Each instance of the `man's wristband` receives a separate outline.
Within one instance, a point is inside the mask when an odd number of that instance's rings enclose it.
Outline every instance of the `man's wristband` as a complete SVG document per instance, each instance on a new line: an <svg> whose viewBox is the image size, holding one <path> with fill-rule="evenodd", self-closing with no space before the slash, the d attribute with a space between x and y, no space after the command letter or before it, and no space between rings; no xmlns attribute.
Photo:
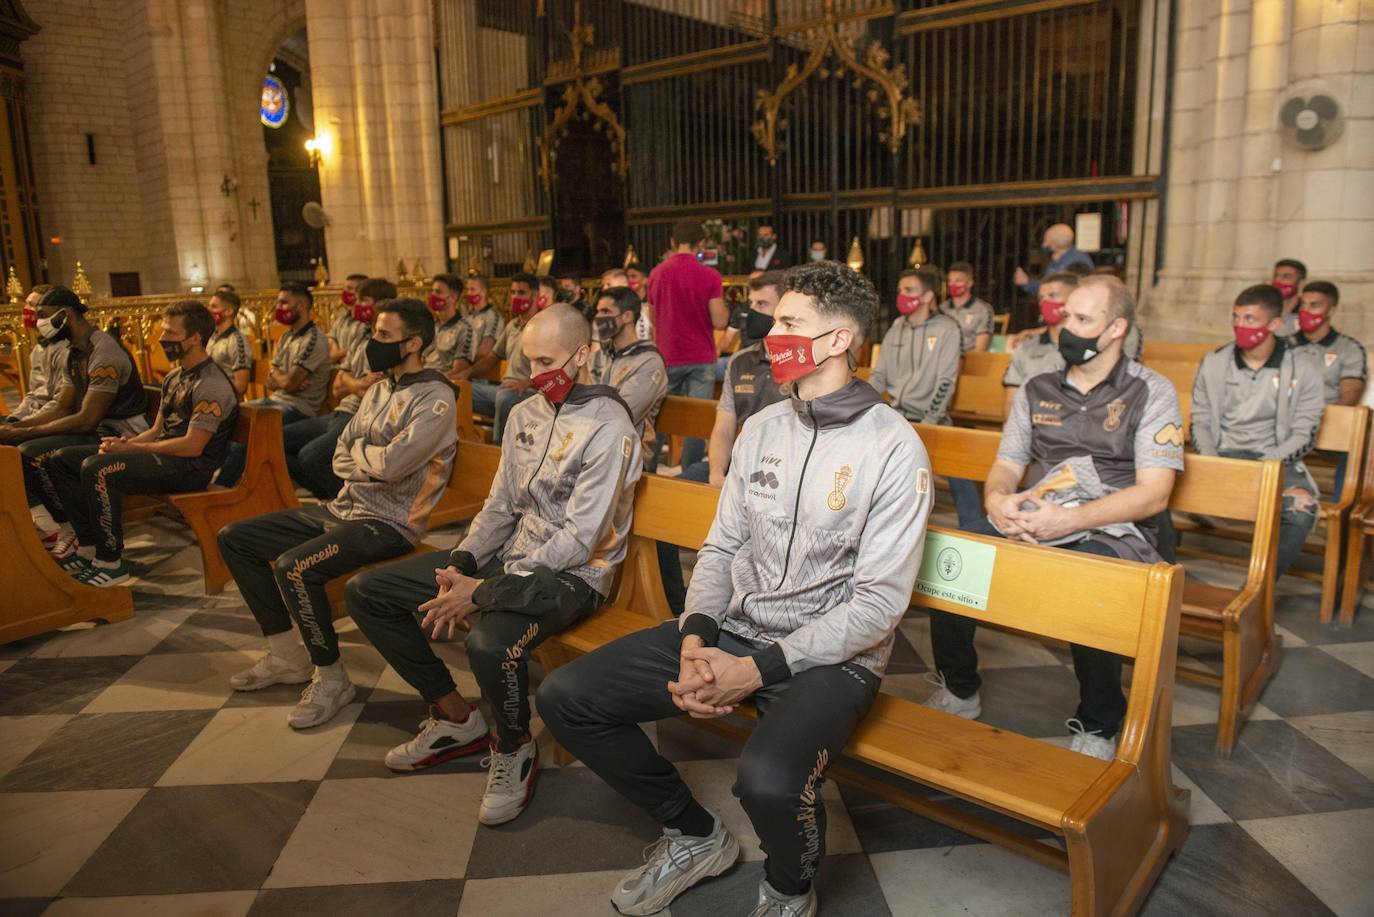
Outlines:
<svg viewBox="0 0 1374 917"><path fill-rule="evenodd" d="M694 635L700 638L705 646L715 646L719 635L719 624L708 615L697 613L690 613L683 618L680 625L680 632L682 636Z"/></svg>
<svg viewBox="0 0 1374 917"><path fill-rule="evenodd" d="M791 671L780 643L775 642L752 656L759 671L764 686L771 685L785 680L791 677Z"/></svg>
<svg viewBox="0 0 1374 917"><path fill-rule="evenodd" d="M455 548L450 554L449 563L463 575L469 577L477 577L478 566L474 556L470 552Z"/></svg>

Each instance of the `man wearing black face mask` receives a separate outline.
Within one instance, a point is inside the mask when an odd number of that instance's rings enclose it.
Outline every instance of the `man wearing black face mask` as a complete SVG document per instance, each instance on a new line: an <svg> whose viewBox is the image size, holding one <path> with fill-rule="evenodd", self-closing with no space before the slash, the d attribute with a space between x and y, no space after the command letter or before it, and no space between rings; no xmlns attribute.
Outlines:
<svg viewBox="0 0 1374 917"><path fill-rule="evenodd" d="M69 289L58 285L43 295L36 306L36 330L48 344L68 342L63 378L55 399L36 413L18 422L0 425L0 444L20 446L27 501L46 548L67 555L75 548L75 534L68 528L60 528L65 516L49 476L49 462L60 449L75 445L98 445L103 436L134 436L147 429L146 396L132 359L118 340L85 319L86 305Z"/></svg>
<svg viewBox="0 0 1374 917"><path fill-rule="evenodd" d="M666 369L661 354L650 342L638 340L636 328L641 303L638 296L626 286L606 288L598 294L594 324L595 337L601 348L592 355L591 376L595 383L614 388L629 407L633 421L640 432L645 462L651 461L655 421L667 391Z"/></svg>
<svg viewBox="0 0 1374 917"><path fill-rule="evenodd" d="M430 714L417 738L389 751L385 764L394 771L413 771L490 748L488 783L477 815L482 824L497 825L518 817L530 800L537 767L537 749L530 735L528 656L542 642L593 612L607 596L626 551L636 484L641 474L636 432L624 401L609 386L576 384L589 352L588 326L577 309L556 303L530 320L520 338L541 396L523 401L512 410L490 494L455 551L416 555L350 579L347 590L349 614L392 666L428 702ZM490 739L483 713L459 693L451 674L425 638L470 627L466 648L473 675L496 717L496 736ZM417 608L426 615L421 628L414 620Z"/></svg>
<svg viewBox="0 0 1374 917"><path fill-rule="evenodd" d="M268 643L268 652L253 667L229 679L235 691L255 691L276 684L309 683L287 721L298 730L323 724L354 699L355 691L343 666L324 584L357 568L404 554L422 539L432 510L448 482L456 449L453 387L438 370L424 368L422 353L434 340L435 321L427 305L418 300L405 298L381 302L367 351L367 364L384 378L366 391L355 414L341 432L333 457L334 472L344 483L330 503L276 512L229 525L218 535L222 554ZM293 623L307 645L303 650L293 630Z"/></svg>
<svg viewBox="0 0 1374 917"><path fill-rule="evenodd" d="M1084 278L1068 297L1058 347L1068 367L1031 377L1014 397L997 458L985 485L986 525L971 530L1079 552L1146 562L1161 560L1154 517L1166 509L1177 472L1182 471L1184 434L1178 397L1171 383L1158 373L1123 357L1121 346L1134 317L1134 301L1116 278L1097 275ZM1110 761L1127 703L1121 689L1121 658L1110 653L1076 645L1071 647L1081 695L1076 717L1068 721L1073 750ZM974 620L953 614L931 611L931 640L942 686L926 704L971 720L981 715Z"/></svg>
<svg viewBox="0 0 1374 917"><path fill-rule="evenodd" d="M730 359L716 410L715 423L711 434L707 459L685 467L679 479L722 487L729 469L733 447L739 430L748 419L759 411L786 398L771 373L769 361L763 341L773 326L773 315L784 289L783 272L772 271L750 279L748 306L744 316L744 334L754 342L737 351ZM686 592L679 550L674 544L658 543L660 569L668 602L675 615L680 615L685 605Z"/></svg>
<svg viewBox="0 0 1374 917"><path fill-rule="evenodd" d="M758 224L757 233L756 256L754 262L753 269L762 271L779 270L788 266L785 256L780 247L775 229L771 222L765 221Z"/></svg>
<svg viewBox="0 0 1374 917"><path fill-rule="evenodd" d="M50 474L60 504L69 517L79 545L73 552L56 556L60 564L84 584L101 587L126 583L131 573L123 555L122 500L129 494L163 494L203 490L223 459L237 420L238 398L231 379L207 353L204 344L214 333L215 323L210 311L197 301L187 299L164 309L159 342L173 368L163 380L159 411L151 427L137 436L104 436L99 445L76 445L59 450L50 463Z"/></svg>

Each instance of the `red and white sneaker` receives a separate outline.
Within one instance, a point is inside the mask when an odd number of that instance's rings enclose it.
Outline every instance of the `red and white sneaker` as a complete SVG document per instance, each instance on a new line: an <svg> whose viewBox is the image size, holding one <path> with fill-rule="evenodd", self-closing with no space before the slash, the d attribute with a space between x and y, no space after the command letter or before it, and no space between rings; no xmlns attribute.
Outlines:
<svg viewBox="0 0 1374 917"><path fill-rule="evenodd" d="M481 712L474 707L465 721L458 723L442 718L436 708L431 705L428 718L420 724L420 732L415 738L391 749L384 758L386 767L395 772L407 772L428 768L453 759L473 754L487 747L490 741L489 731Z"/></svg>
<svg viewBox="0 0 1374 917"><path fill-rule="evenodd" d="M528 804L532 795L538 767L537 745L531 738L511 753L501 753L493 741L489 756L481 762L489 769L488 781L479 810L479 822L489 826L500 825L515 819Z"/></svg>

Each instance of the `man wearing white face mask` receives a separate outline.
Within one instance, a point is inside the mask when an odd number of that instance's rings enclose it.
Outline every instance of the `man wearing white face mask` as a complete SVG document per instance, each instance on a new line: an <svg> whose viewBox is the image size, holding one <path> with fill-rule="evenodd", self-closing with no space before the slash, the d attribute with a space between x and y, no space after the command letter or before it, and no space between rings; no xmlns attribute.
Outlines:
<svg viewBox="0 0 1374 917"><path fill-rule="evenodd" d="M478 814L481 824L498 825L516 818L529 802L537 769L537 749L530 735L528 656L542 642L593 612L605 600L627 548L635 485L641 474L637 435L627 407L613 388L575 383L590 354L589 328L579 309L557 303L531 319L520 338L541 396L526 400L512 410L501 448L501 461L488 498L455 551L419 554L353 578L346 591L350 616L394 668L430 705L430 715L416 738L389 751L385 764L394 771L412 771L490 747L487 785ZM484 715L459 693L447 666L435 655L425 637L472 627L465 645L473 675L495 714L496 737L489 737ZM416 607L426 615L422 625L415 624Z"/></svg>
<svg viewBox="0 0 1374 917"><path fill-rule="evenodd" d="M808 252L809 261L818 262L827 260L828 254L827 244L822 241L816 240L811 243Z"/></svg>
<svg viewBox="0 0 1374 917"><path fill-rule="evenodd" d="M66 359L66 342L48 343L39 335L37 340L30 352L30 369L27 389L24 397L11 415L3 419L5 423L24 419L38 412L54 400L61 386L63 369ZM22 312L22 321L25 327L37 332L37 305L43 294L52 289L51 285L43 284L34 287L25 300Z"/></svg>
<svg viewBox="0 0 1374 917"><path fill-rule="evenodd" d="M49 474L49 463L63 447L96 444L105 436L135 436L148 428L146 395L132 359L118 340L86 320L86 305L69 289L58 285L43 295L36 306L36 331L47 343L68 342L68 351L61 386L55 399L37 413L17 422L0 425L0 444L20 446L27 500L36 525L50 552L74 548L75 535L66 531L59 540L59 527L66 519Z"/></svg>

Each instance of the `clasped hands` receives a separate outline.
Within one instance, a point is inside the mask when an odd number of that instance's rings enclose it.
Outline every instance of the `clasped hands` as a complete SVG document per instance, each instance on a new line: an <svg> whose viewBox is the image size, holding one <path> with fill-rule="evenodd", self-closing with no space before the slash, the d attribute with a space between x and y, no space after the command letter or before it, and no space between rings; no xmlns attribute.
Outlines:
<svg viewBox="0 0 1374 917"><path fill-rule="evenodd" d="M425 614L421 624L422 629L430 633L432 639L439 639L446 626L448 639L452 639L457 630L470 631L471 625L466 618L476 609L471 596L481 584L481 580L465 576L451 566L435 570L439 591L436 597L421 604L417 609Z"/></svg>
<svg viewBox="0 0 1374 917"><path fill-rule="evenodd" d="M1026 491L1026 492L989 496L986 504L991 520L1001 533L1009 538L1035 544L1058 539L1081 529L1073 508L1063 506ZM1033 509L1021 509L1024 503L1032 504Z"/></svg>
<svg viewBox="0 0 1374 917"><path fill-rule="evenodd" d="M695 718L714 718L731 714L737 705L762 687L762 678L753 658L736 656L714 647L706 647L700 637L689 635L682 640L679 679L668 683L667 687L674 703L679 709Z"/></svg>

